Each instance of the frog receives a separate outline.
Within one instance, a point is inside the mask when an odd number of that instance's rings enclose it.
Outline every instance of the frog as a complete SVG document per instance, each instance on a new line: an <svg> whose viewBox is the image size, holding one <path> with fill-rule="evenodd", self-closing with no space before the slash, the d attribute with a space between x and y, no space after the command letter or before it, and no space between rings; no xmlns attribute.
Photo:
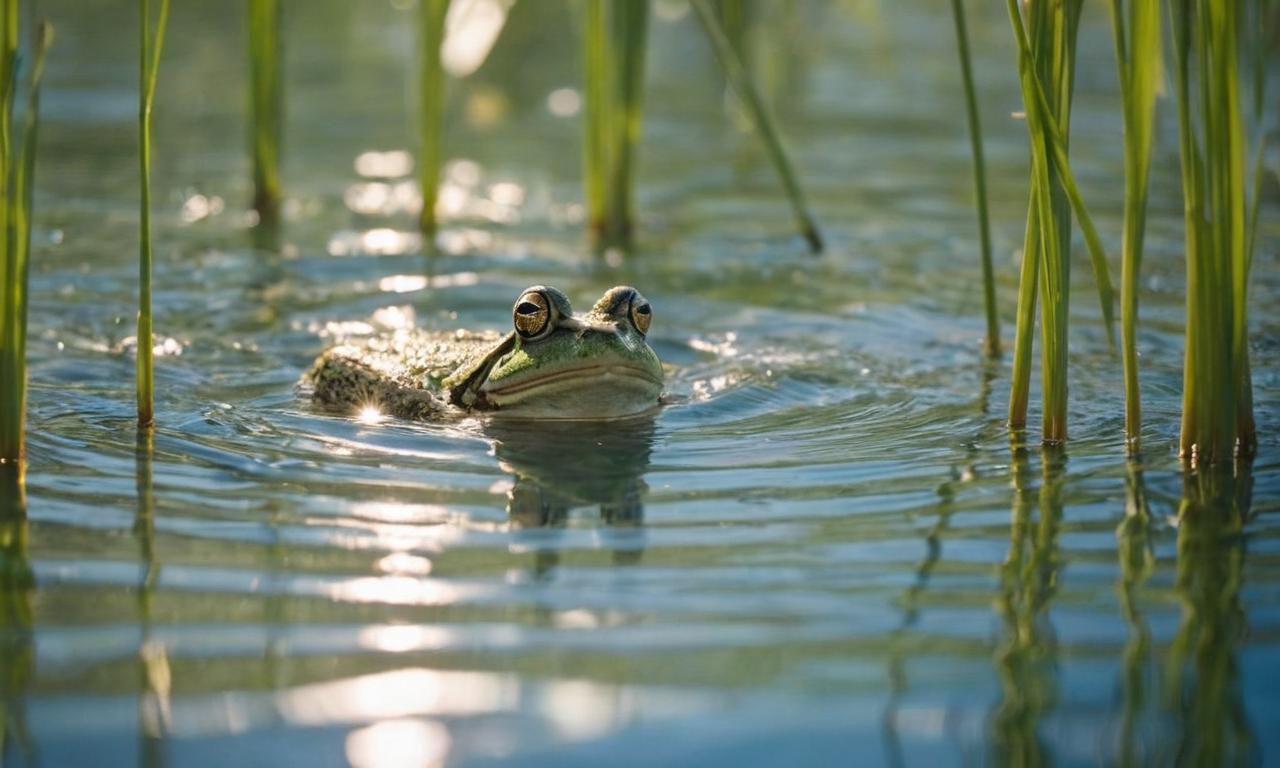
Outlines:
<svg viewBox="0 0 1280 768"><path fill-rule="evenodd" d="M575 314L566 293L548 285L534 285L522 290L511 309L511 329L505 333L492 331L405 329L339 344L323 352L305 375L314 403L353 414L371 413L418 421L434 421L465 414L525 419L602 420L625 418L652 412L658 407L665 378L662 363L647 341L653 315L652 305L633 286L619 285L607 290L584 316Z"/></svg>

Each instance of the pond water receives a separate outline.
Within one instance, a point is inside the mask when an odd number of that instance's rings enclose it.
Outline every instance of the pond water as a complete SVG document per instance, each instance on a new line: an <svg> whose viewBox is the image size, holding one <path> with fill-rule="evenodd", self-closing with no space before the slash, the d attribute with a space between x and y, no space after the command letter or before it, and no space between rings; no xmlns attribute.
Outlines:
<svg viewBox="0 0 1280 768"><path fill-rule="evenodd" d="M1005 425L1010 359L986 363L966 131L949 14L931 0L797 4L756 31L756 61L830 245L820 258L807 254L764 157L740 125L700 30L681 2L655 4L639 184L640 248L627 256L592 257L581 232L575 17L560 4L520 3L480 69L451 86L441 254L424 257L413 231L414 186L397 151L413 149L413 11L406 2L288 2L286 220L274 236L251 227L244 141L244 32L237 5L175 3L155 113L157 427L150 455L134 441L132 341L136 277L136 22L107 0L45 0L60 35L47 72L31 282L29 466L26 501L6 495L0 538L0 669L3 760L12 764L659 764L1255 763L1280 759L1280 280L1275 185L1268 181L1252 290L1252 353L1260 454L1233 474L1184 475L1176 456L1181 384L1183 260L1173 106L1162 101L1140 333L1146 429L1142 461L1124 461L1119 359L1109 352L1088 267L1078 247L1072 313L1071 442L1061 451L1011 446ZM604 425L366 422L316 410L296 387L309 362L338 336L377 327L504 328L521 287L557 284L582 308L612 284L635 284L656 308L651 337L678 401L649 419ZM1011 321L1025 198L1026 153L1007 17L992 3L970 19L987 137L1000 300ZM1082 32L1072 156L1110 252L1119 253L1121 147L1110 33L1102 6L1089 4Z"/></svg>

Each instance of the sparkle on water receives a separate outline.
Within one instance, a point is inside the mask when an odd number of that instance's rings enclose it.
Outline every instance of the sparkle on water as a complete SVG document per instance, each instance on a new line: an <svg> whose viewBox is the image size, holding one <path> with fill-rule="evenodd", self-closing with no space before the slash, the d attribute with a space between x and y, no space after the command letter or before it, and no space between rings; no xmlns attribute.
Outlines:
<svg viewBox="0 0 1280 768"><path fill-rule="evenodd" d="M1080 262L1073 291L1071 441L1063 452L1011 446L1004 426L1009 361L985 363L968 151L950 18L933 0L761 3L752 64L787 136L831 248L809 256L756 141L744 132L686 2L655 2L639 173L640 253L589 257L582 242L577 31L562 9L499 1L450 4L450 89L437 256L421 255L412 150L415 3L320 1L289 17L284 225L258 229L245 210L241 21L219 3L176 3L157 96L155 180L157 427L149 450L135 441L132 386L136 267L135 52L117 2L43 0L61 38L46 75L31 279L29 465L26 498L0 487L0 759L8 764L701 765L1232 763L1280 760L1280 370L1276 185L1267 180L1250 315L1261 454L1233 475L1183 477L1176 459L1182 339L1182 229L1172 105L1162 100L1140 330L1147 448L1140 464L1123 461L1120 363L1108 350L1087 266ZM580 312L612 284L637 285L656 310L648 339L668 367L669 403L656 416L614 423L401 423L371 405L349 416L312 408L296 384L318 352L341 338L420 327L504 330L519 289L540 282L564 288ZM1001 306L1012 317L1025 202L1026 150L1008 21L1000 4L969 4L987 137ZM1121 228L1121 131L1107 14L1091 5L1083 20L1072 149L1078 179L1113 255Z"/></svg>

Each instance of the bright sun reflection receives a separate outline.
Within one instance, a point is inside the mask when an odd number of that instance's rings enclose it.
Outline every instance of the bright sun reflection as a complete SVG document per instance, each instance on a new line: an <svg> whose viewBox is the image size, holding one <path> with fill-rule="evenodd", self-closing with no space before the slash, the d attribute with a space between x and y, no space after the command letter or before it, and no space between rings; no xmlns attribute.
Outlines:
<svg viewBox="0 0 1280 768"><path fill-rule="evenodd" d="M357 768L372 766L386 768L435 766L442 765L449 751L451 742L447 729L442 724L432 721L402 719L384 721L353 731L348 735L345 746L347 759Z"/></svg>
<svg viewBox="0 0 1280 768"><path fill-rule="evenodd" d="M369 425L375 425L383 421L384 415L377 406L373 404L369 404L362 407L359 411L356 418L359 423Z"/></svg>

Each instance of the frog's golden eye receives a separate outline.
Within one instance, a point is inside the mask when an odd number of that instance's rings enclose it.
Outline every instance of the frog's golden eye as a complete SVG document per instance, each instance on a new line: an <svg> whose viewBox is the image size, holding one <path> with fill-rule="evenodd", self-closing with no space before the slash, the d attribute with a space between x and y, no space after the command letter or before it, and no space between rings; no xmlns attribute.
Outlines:
<svg viewBox="0 0 1280 768"><path fill-rule="evenodd" d="M651 305L637 293L631 304L630 313L630 319L632 323L642 336L647 334L652 318L652 312Z"/></svg>
<svg viewBox="0 0 1280 768"><path fill-rule="evenodd" d="M552 306L547 296L540 291L528 291L520 296L513 309L513 324L518 335L525 340L534 340L542 337L549 333L553 326L552 319Z"/></svg>

